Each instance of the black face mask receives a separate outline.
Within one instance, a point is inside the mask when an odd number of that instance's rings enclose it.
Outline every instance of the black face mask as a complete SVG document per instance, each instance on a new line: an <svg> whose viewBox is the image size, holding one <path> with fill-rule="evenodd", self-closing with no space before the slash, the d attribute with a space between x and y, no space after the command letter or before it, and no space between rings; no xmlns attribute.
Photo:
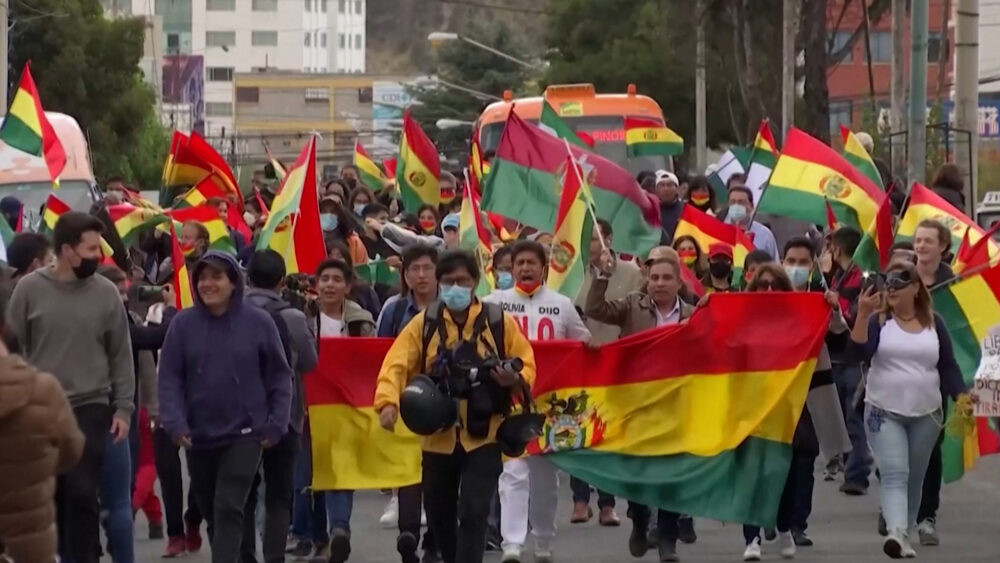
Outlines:
<svg viewBox="0 0 1000 563"><path fill-rule="evenodd" d="M732 272L732 265L726 262L713 262L709 264L709 269L712 276L717 279L728 279Z"/></svg>
<svg viewBox="0 0 1000 563"><path fill-rule="evenodd" d="M357 180L353 178L345 178L347 179L343 179L343 180L352 191L356 188L357 184Z"/></svg>
<svg viewBox="0 0 1000 563"><path fill-rule="evenodd" d="M98 268L99 264L99 259L95 258L81 258L81 261L79 265L72 268L75 276L79 279L86 279L94 275Z"/></svg>

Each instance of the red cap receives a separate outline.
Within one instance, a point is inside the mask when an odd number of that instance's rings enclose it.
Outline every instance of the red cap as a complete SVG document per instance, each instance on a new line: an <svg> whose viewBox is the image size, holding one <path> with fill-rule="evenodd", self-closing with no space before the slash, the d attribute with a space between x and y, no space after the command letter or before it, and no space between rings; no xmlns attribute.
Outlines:
<svg viewBox="0 0 1000 563"><path fill-rule="evenodd" d="M723 243L714 243L709 246L708 258L710 259L719 256L724 256L733 261L733 251L731 246Z"/></svg>

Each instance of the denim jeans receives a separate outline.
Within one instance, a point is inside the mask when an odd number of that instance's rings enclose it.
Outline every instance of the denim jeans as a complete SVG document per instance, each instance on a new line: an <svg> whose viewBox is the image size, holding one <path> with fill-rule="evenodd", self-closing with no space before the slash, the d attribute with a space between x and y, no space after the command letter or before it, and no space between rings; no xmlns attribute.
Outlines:
<svg viewBox="0 0 1000 563"><path fill-rule="evenodd" d="M672 541L676 541L679 533L679 527L678 522L681 514L661 509L657 509L656 520L656 526L658 537ZM651 509L646 505L631 501L628 501L628 515L634 522L638 522L640 525L644 522L647 527L650 521L652 513Z"/></svg>
<svg viewBox="0 0 1000 563"><path fill-rule="evenodd" d="M353 509L354 491L327 491L325 494L325 504L329 528L331 531L338 528L350 532L350 521Z"/></svg>
<svg viewBox="0 0 1000 563"><path fill-rule="evenodd" d="M844 479L845 483L850 483L868 487L872 463L872 459L865 431L863 413L854 407L854 397L861 380L861 367L857 364L834 363L832 368L834 380L840 398L852 451L845 454Z"/></svg>
<svg viewBox="0 0 1000 563"><path fill-rule="evenodd" d="M917 518L918 523L928 519L936 519L937 511L940 504L940 494L942 482L942 474L943 470L941 449L944 436L943 430L939 436L936 444L930 458L924 480L922 497Z"/></svg>
<svg viewBox="0 0 1000 563"><path fill-rule="evenodd" d="M293 504L293 514L291 532L299 541L309 542L313 545L324 544L328 541L327 521L325 497L327 493L321 492L314 492L311 488L311 443L308 424L306 424L301 439L301 446L298 451L295 470L294 484L295 492Z"/></svg>
<svg viewBox="0 0 1000 563"><path fill-rule="evenodd" d="M131 448L127 439L114 444L110 434L107 439L99 491L102 521L108 538L108 550L113 563L131 563L135 562L133 540L133 522L131 498L132 473L131 464Z"/></svg>
<svg viewBox="0 0 1000 563"><path fill-rule="evenodd" d="M70 560L76 563L98 563L100 550L100 511L98 496L113 409L107 405L89 404L72 409L77 423L86 440L81 458L74 467L57 478L56 498L57 514L57 529L59 537L59 550L63 560ZM127 491L129 478L126 473L125 479Z"/></svg>
<svg viewBox="0 0 1000 563"><path fill-rule="evenodd" d="M865 405L865 425L869 441L872 447L881 477L880 493L882 509L888 529L905 532L915 526L922 495L924 478L930 457L941 431L942 416L940 410L928 415L916 417L907 417L894 414L872 405Z"/></svg>

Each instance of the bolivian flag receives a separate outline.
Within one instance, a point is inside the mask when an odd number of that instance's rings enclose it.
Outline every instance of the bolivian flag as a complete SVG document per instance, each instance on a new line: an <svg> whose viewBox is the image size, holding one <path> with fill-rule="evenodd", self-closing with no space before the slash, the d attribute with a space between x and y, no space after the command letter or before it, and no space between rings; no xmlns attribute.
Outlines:
<svg viewBox="0 0 1000 563"><path fill-rule="evenodd" d="M863 270L881 272L887 267L890 257L890 248L893 243L893 233L891 203L887 196L880 205L875 218L864 234L853 256L854 263Z"/></svg>
<svg viewBox="0 0 1000 563"><path fill-rule="evenodd" d="M0 129L0 140L9 146L31 155L44 158L52 180L58 188L57 180L66 163L66 154L53 128L45 115L37 89L30 71L30 64L26 61L20 80Z"/></svg>
<svg viewBox="0 0 1000 563"><path fill-rule="evenodd" d="M689 205L684 205L673 237L675 241L682 236L690 236L694 238L703 254L707 254L713 244L724 244L733 248L733 280L738 284L743 278L743 267L746 257L754 248L752 241L745 232L732 225L724 223L716 218Z"/></svg>
<svg viewBox="0 0 1000 563"><path fill-rule="evenodd" d="M553 290L575 300L583 284L587 271L589 248L593 226L593 222L587 208L590 204L580 167L572 156L568 156L562 182L562 191L555 225L546 284Z"/></svg>
<svg viewBox="0 0 1000 563"><path fill-rule="evenodd" d="M206 204L209 199L216 197L224 198L225 194L215 183L207 179L197 183L175 202L174 208L195 207Z"/></svg>
<svg viewBox="0 0 1000 563"><path fill-rule="evenodd" d="M321 338L319 344L319 361L315 370L304 378L311 436L314 490L348 490L396 488L419 483L421 479L421 455L419 438L408 430L403 422L398 420L393 433L382 429L374 405L376 381L381 364L394 340L387 338Z"/></svg>
<svg viewBox="0 0 1000 563"><path fill-rule="evenodd" d="M971 386L981 358L981 344L990 329L1000 323L1000 266L994 266L949 285L940 287L932 292L934 311L943 317L951 338L955 356L966 384ZM946 430L942 450L943 480L949 482L960 479L965 471L969 470L980 455L1000 453L1000 437L988 418L975 418L975 424L959 437ZM949 415L955 404L948 399Z"/></svg>
<svg viewBox="0 0 1000 563"><path fill-rule="evenodd" d="M1000 260L999 256L990 257L989 253L988 244L1000 227L999 221L974 244L970 240L969 234L972 229L967 229L963 237L962 242L955 254L955 260L952 266L953 273L958 277L968 270L984 268L988 265L996 265Z"/></svg>
<svg viewBox="0 0 1000 563"><path fill-rule="evenodd" d="M54 194L50 194L46 201L39 230L42 232L53 232L59 217L72 209L67 204L58 198Z"/></svg>
<svg viewBox="0 0 1000 563"><path fill-rule="evenodd" d="M325 246L319 220L318 193L316 186L316 161L315 136L312 136L303 149L295 163L288 169L271 207L267 220L258 240L257 249L273 249L285 258L287 273L311 273L325 257Z"/></svg>
<svg viewBox="0 0 1000 563"><path fill-rule="evenodd" d="M875 164L870 155L850 129L842 125L840 127L841 135L844 147L842 153L846 160L854 166L864 175L880 188L885 189L881 176Z"/></svg>
<svg viewBox="0 0 1000 563"><path fill-rule="evenodd" d="M425 203L437 206L440 201L440 161L436 147L412 118L408 110L404 115L403 131L400 139L399 152L396 174L396 180L405 208L410 211L414 211Z"/></svg>
<svg viewBox="0 0 1000 563"><path fill-rule="evenodd" d="M915 234L918 224L924 220L934 220L940 223L951 232L951 248L956 249L960 246L962 238L967 232L970 243L975 244L985 235L985 231L971 219L925 186L915 183L911 190L908 207L898 226L896 234L896 240L911 240ZM994 257L1000 254L1000 248L992 241L988 241L989 256Z"/></svg>
<svg viewBox="0 0 1000 563"><path fill-rule="evenodd" d="M866 229L874 219L880 204L886 196L882 190L830 147L797 128L791 128L780 156L772 172L768 187L764 192L758 207L758 212L790 217L819 225L827 224L826 205L827 200L840 223L862 230Z"/></svg>
<svg viewBox="0 0 1000 563"><path fill-rule="evenodd" d="M644 332L602 347L599 353L585 351L580 343L534 344L537 375L532 391L539 409L547 418L541 439L529 446L529 452L544 455L559 468L611 494L672 511L718 520L772 526L790 465L794 432L806 399L820 347L827 332L830 309L819 295L806 293L716 294L684 324ZM725 343L725 354L691 354L707 342Z"/></svg>
<svg viewBox="0 0 1000 563"><path fill-rule="evenodd" d="M172 246L171 261L174 268L173 279L173 283L175 295L175 305L178 309L182 309L190 307L194 305L194 299L190 274L187 267L185 257L180 244L178 234L173 224L171 224L171 240Z"/></svg>
<svg viewBox="0 0 1000 563"><path fill-rule="evenodd" d="M627 156L630 158L661 155L666 156L677 155L683 153L683 140L677 133L655 120L646 118L626 117L624 123Z"/></svg>
<svg viewBox="0 0 1000 563"><path fill-rule="evenodd" d="M359 178L361 183L376 191L382 189L386 179L378 165L370 158L362 146L360 142L356 140L353 159L353 164L358 168Z"/></svg>
<svg viewBox="0 0 1000 563"><path fill-rule="evenodd" d="M165 213L175 222L174 229L179 230L186 222L191 221L202 224L209 233L209 248L222 251L235 255L236 251L226 225L215 208L207 205L170 210Z"/></svg>
<svg viewBox="0 0 1000 563"><path fill-rule="evenodd" d="M464 186L464 195L460 211L459 240L460 248L470 251L476 256L481 273L479 284L476 290L476 295L480 297L486 296L493 291L492 260L492 247L490 234L483 222L483 216L479 208L480 197L474 190L471 182L466 182Z"/></svg>
<svg viewBox="0 0 1000 563"><path fill-rule="evenodd" d="M752 147L747 168L746 186L753 191L755 203L759 203L763 191L766 186L776 164L779 154L767 119L763 119L760 125ZM728 198L728 192L725 197Z"/></svg>
<svg viewBox="0 0 1000 563"><path fill-rule="evenodd" d="M152 209L134 206L130 204L110 205L107 209L116 230L125 246L130 246L141 232L154 228L158 225L169 221L168 217L161 212Z"/></svg>

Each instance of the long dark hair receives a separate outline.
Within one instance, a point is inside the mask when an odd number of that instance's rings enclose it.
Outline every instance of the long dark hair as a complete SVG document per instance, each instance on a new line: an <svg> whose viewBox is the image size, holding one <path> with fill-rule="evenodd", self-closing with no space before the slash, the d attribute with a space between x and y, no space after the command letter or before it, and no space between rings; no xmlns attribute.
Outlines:
<svg viewBox="0 0 1000 563"><path fill-rule="evenodd" d="M908 261L904 260L896 260L888 266L885 273L904 271L909 273L913 283L917 284L918 288L917 292L914 298L914 315L924 329L934 327L934 319L932 306L932 300L929 291L918 274L914 265ZM892 308L887 299L883 299L882 313L887 314L892 312Z"/></svg>
<svg viewBox="0 0 1000 563"><path fill-rule="evenodd" d="M772 262L767 262L759 265L755 271L753 278L746 291L754 292L763 290L761 278L763 274L769 274L775 280L771 290L780 291L792 291L792 285L783 267L776 263Z"/></svg>
<svg viewBox="0 0 1000 563"><path fill-rule="evenodd" d="M715 193L707 177L703 175L697 175L690 179L687 191L684 196L684 200L702 211L710 211L715 212L717 209L717 202ZM707 189L709 199L706 207L703 209L699 207L691 201L691 196L694 191L701 188Z"/></svg>

